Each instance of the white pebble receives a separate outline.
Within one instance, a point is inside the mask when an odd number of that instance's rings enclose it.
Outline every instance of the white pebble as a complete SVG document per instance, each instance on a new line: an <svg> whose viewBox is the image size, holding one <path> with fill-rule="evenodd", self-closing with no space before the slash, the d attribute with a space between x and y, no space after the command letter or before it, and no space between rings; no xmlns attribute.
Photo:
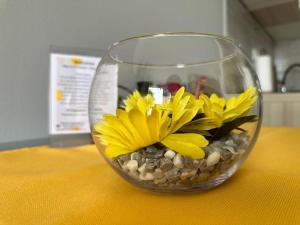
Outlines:
<svg viewBox="0 0 300 225"><path fill-rule="evenodd" d="M145 172L146 167L146 163L143 164L143 165L138 168L138 171L142 174L146 173Z"/></svg>
<svg viewBox="0 0 300 225"><path fill-rule="evenodd" d="M125 161L123 165L122 164L122 169L127 171L128 170L127 163L130 161Z"/></svg>
<svg viewBox="0 0 300 225"><path fill-rule="evenodd" d="M170 150L166 151L167 152L163 155L167 158L173 159L176 154L174 151Z"/></svg>
<svg viewBox="0 0 300 225"><path fill-rule="evenodd" d="M138 168L138 162L135 160L129 160L126 166L130 172L133 172L137 170Z"/></svg>
<svg viewBox="0 0 300 225"><path fill-rule="evenodd" d="M213 166L219 162L221 156L219 152L217 151L212 153L208 156L206 163L207 165L207 167Z"/></svg>
<svg viewBox="0 0 300 225"><path fill-rule="evenodd" d="M130 155L130 159L133 160L135 160L135 157L140 153L134 152Z"/></svg>
<svg viewBox="0 0 300 225"><path fill-rule="evenodd" d="M176 155L173 160L173 163L175 167L179 168L183 168L184 167L181 155L177 154Z"/></svg>
<svg viewBox="0 0 300 225"><path fill-rule="evenodd" d="M136 179L140 178L139 177L139 175L137 171L133 171L135 172L131 172L127 173L130 174L128 175Z"/></svg>
<svg viewBox="0 0 300 225"><path fill-rule="evenodd" d="M230 146L224 146L223 149L225 149L229 151L233 154L238 154L236 153L234 148Z"/></svg>
<svg viewBox="0 0 300 225"><path fill-rule="evenodd" d="M153 174L148 172L149 173L144 174L140 174L139 176L140 180L153 180L154 178Z"/></svg>
<svg viewBox="0 0 300 225"><path fill-rule="evenodd" d="M240 149L238 152L238 154L242 155L243 154L247 151L244 149Z"/></svg>
<svg viewBox="0 0 300 225"><path fill-rule="evenodd" d="M234 140L227 140L225 143L226 145L233 146L235 145L233 141Z"/></svg>

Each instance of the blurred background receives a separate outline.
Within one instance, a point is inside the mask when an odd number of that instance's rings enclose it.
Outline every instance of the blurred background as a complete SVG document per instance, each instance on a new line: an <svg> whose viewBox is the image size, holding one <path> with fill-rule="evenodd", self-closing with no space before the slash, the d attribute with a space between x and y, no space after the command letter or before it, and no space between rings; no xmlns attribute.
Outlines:
<svg viewBox="0 0 300 225"><path fill-rule="evenodd" d="M300 127L300 19L299 2L295 0L190 0L183 1L177 0L128 0L124 1L116 0L0 0L0 149L14 148L23 146L44 144L48 144L49 106L49 55L54 46L69 49L85 50L89 52L104 52L112 43L131 36L159 32L177 32L188 31L220 34L228 36L237 41L257 71L264 93L264 111L263 126L279 126Z"/></svg>

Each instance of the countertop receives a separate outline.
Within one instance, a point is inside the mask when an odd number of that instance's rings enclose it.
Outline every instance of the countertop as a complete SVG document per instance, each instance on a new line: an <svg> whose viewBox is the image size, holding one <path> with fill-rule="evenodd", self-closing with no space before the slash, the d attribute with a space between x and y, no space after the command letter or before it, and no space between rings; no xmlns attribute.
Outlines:
<svg viewBox="0 0 300 225"><path fill-rule="evenodd" d="M263 128L257 143L249 157L237 173L230 179L220 186L212 190L200 193L188 194L158 194L136 188L119 177L104 161L93 145L71 148L51 148L43 146L0 152L0 224L19 225L23 224L34 225L76 224L87 225L97 224L106 225L132 225L165 224L200 225L243 224L281 224L299 224L300 218L300 128Z"/></svg>

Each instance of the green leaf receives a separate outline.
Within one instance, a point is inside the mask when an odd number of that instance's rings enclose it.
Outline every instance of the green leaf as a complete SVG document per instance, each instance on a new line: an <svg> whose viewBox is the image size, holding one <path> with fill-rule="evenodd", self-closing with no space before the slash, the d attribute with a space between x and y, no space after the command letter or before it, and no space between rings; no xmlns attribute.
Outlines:
<svg viewBox="0 0 300 225"><path fill-rule="evenodd" d="M191 128L186 127L186 128L184 127L182 128L177 132L175 133L195 133L200 134L204 136L210 137L212 136L208 131L202 130Z"/></svg>
<svg viewBox="0 0 300 225"><path fill-rule="evenodd" d="M209 131L212 135L212 139L211 137L210 142L217 140L229 134L232 130L240 128L238 127L245 123L250 122L254 122L258 119L256 115L249 115L251 116L246 116L238 118L232 121L225 123L219 128L213 129Z"/></svg>
<svg viewBox="0 0 300 225"><path fill-rule="evenodd" d="M246 132L246 130L239 127L234 129L244 132Z"/></svg>

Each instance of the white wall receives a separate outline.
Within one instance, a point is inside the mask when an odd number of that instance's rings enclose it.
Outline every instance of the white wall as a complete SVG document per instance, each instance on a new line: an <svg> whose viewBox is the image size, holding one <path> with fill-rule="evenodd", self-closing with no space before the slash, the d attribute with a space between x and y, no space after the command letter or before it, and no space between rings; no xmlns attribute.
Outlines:
<svg viewBox="0 0 300 225"><path fill-rule="evenodd" d="M227 5L226 5L228 12L227 22L224 27L226 28L224 33L229 36L236 40L240 45L240 46L248 57L253 60L253 51L259 51L265 49L266 53L272 55L273 53L273 44L271 39L266 33L263 29L254 19L248 11L239 1L235 0L227 0Z"/></svg>
<svg viewBox="0 0 300 225"><path fill-rule="evenodd" d="M145 33L173 31L188 31L222 33L222 0L123 0L1 0L0 5L0 143L46 138L48 134L47 127L48 81L48 53L50 45L62 46L79 48L106 49L111 43L129 36Z"/></svg>

